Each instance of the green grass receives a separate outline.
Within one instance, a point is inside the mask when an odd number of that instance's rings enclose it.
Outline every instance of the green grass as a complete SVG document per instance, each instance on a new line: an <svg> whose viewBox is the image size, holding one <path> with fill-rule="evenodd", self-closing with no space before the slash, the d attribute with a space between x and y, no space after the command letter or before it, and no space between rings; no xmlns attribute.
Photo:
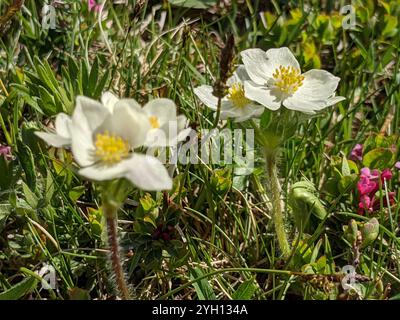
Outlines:
<svg viewBox="0 0 400 320"><path fill-rule="evenodd" d="M399 174L396 168L387 189L396 192L396 202L390 209L383 206L369 217L357 214L356 173L355 168L350 166L354 177L343 172L343 158L358 143L385 151L393 144L399 148L400 62L400 4L396 1L356 1L356 28L344 31L339 11L344 1L295 1L272 1L266 6L263 1L227 1L232 5L209 9L189 9L171 5L166 1L150 1L134 14L134 1L129 0L129 6L107 4L107 19L100 24L96 13L88 12L86 1L66 0L57 9L57 29L41 29L41 1L26 0L24 6L0 31L0 96L0 144L11 146L14 160L0 162L0 298L69 299L114 299L115 294L107 263L106 237L100 210L101 196L99 187L81 179L68 151L49 148L32 134L44 129L60 111L71 114L76 96L82 94L98 100L104 90L110 90L121 97L133 97L142 104L155 97L166 97L175 101L181 114L185 115L196 130L213 128L213 112L202 105L193 93L193 88L201 84L213 84L219 74L219 53L229 32L235 36L236 63L240 62L237 52L249 48L291 47L304 71L315 68L325 69L342 79L337 92L347 99L299 125L295 134L283 146L279 166L285 202L289 237L295 249L292 258L285 263L281 258L270 216L270 205L261 150L257 150L256 169L251 176L234 177L233 166L215 165L178 165L173 190L168 193L146 193L138 190L132 191L119 213L121 245L127 277L135 298L144 299L400 299L400 249L398 199ZM351 244L344 238L343 227L352 218L362 223L374 216L381 222L379 236L372 244L362 250L357 273L371 279L362 283L362 295L344 293L339 281L332 281L323 275L336 274L353 260ZM313 183L328 214L324 220L315 220L308 234L298 234L287 200L291 185L305 178ZM41 269L44 262L53 265L57 275L57 290L44 290L33 272ZM399 158L397 150L382 160L369 159L371 170L392 167ZM173 225L171 241L155 240L152 236L159 225ZM7 0L0 3L0 16L11 1ZM227 122L226 127L235 128L234 122ZM266 27L259 15L264 12ZM165 17L162 30L158 23ZM158 8L152 18L152 8Z"/></svg>

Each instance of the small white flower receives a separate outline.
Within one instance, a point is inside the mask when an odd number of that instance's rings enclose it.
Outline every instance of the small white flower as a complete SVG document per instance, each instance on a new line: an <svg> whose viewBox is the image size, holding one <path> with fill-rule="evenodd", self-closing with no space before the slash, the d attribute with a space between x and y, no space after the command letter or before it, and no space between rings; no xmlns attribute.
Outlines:
<svg viewBox="0 0 400 320"><path fill-rule="evenodd" d="M153 191L172 189L172 181L166 169L159 160L154 157L135 152L136 149L144 145L147 135L151 128L148 118L134 99L124 99L120 100L111 94L106 92L101 99L103 103L81 96L77 97L76 106L72 116L72 121L69 125L72 151L75 161L82 167L78 173L89 180L103 181L121 178L126 178L136 186L144 190Z"/></svg>
<svg viewBox="0 0 400 320"><path fill-rule="evenodd" d="M335 104L345 99L344 97L335 96L335 92L337 88L340 78L334 76L327 71L314 69L302 74L299 63L291 52L286 46L285 48L271 49L265 52L260 49L249 49L242 52L241 55L246 70L251 80L245 82L244 86L246 97L258 102L267 108L273 110L279 109L282 105L289 109L300 111L306 113L314 113L319 110Z"/></svg>
<svg viewBox="0 0 400 320"><path fill-rule="evenodd" d="M55 124L55 133L39 132L35 132L36 135L42 139L48 144L57 148L69 146L71 143L70 127L71 123L71 118L67 115L63 113L59 113L56 117Z"/></svg>
<svg viewBox="0 0 400 320"><path fill-rule="evenodd" d="M234 73L233 76L228 79L227 84L229 86L228 95L223 98L221 102L221 111L220 116L222 120L229 118L234 118L236 122L241 122L260 115L264 111L262 106L256 104L245 96L244 82L250 79L243 65L240 65ZM213 88L207 85L203 85L194 89L194 92L203 103L212 110L217 110L218 98L212 94Z"/></svg>
<svg viewBox="0 0 400 320"><path fill-rule="evenodd" d="M56 117L55 122L55 132L35 132L36 135L42 139L48 144L57 148L64 147L69 147L71 144L71 139L70 128L72 120L69 116L63 113L59 113ZM102 95L101 99L103 106L107 108L111 113L114 106L119 100L115 95L110 92L106 92Z"/></svg>
<svg viewBox="0 0 400 320"><path fill-rule="evenodd" d="M148 133L144 145L151 147L175 146L176 145L187 137L191 130L188 126L188 121L184 115L177 116L175 103L172 100L161 98L149 101L142 109L148 118L151 128Z"/></svg>

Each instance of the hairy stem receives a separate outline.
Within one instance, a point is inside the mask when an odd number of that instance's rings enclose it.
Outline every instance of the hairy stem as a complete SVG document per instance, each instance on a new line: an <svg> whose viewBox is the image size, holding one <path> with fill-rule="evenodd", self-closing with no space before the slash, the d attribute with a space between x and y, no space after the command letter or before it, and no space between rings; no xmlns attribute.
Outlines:
<svg viewBox="0 0 400 320"><path fill-rule="evenodd" d="M283 258L285 259L289 258L291 252L284 225L283 207L281 197L281 187L279 181L277 169L277 153L265 151L266 165L266 170L268 179L270 186L271 197L272 207L272 217L274 224L275 230L277 237L279 246L282 253Z"/></svg>
<svg viewBox="0 0 400 320"><path fill-rule="evenodd" d="M120 257L118 238L117 229L117 207L106 203L107 204L103 204L103 208L106 219L107 230L108 234L108 241L110 252L110 256L109 256L113 274L114 274L117 287L118 293L123 300L129 300L130 296L128 288L125 279Z"/></svg>

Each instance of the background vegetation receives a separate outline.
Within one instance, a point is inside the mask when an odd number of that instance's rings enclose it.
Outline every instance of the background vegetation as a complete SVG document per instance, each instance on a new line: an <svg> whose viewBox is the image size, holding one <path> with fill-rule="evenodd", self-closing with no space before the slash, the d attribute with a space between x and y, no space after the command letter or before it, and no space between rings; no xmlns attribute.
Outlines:
<svg viewBox="0 0 400 320"><path fill-rule="evenodd" d="M128 1L128 5L106 1L102 17L94 10L88 11L87 1L69 0L52 1L56 14L55 29L42 28L42 0L26 0L20 10L8 12L7 7L13 0L2 0L0 4L0 86L0 145L11 147L11 156L0 156L0 299L115 299L106 262L106 242L99 204L101 194L92 184L79 179L70 154L62 150L50 149L32 134L51 124L54 115L60 112L72 113L76 95L85 95L98 100L103 91L110 90L121 97L132 97L143 103L154 97L167 97L175 101L194 129L211 128L213 124L212 112L200 104L193 93L193 88L201 84L212 84L218 75L219 54L229 32L234 34L236 52L252 47L267 48L289 46L305 70L322 68L341 78L338 94L348 99L306 122L285 145L280 164L283 188L286 196L294 183L306 178L312 182L328 214L323 220L313 219L298 242L292 211L312 212L313 208L287 205L288 225L295 250L289 262L280 261L268 208L268 194L262 186L265 179L261 154L257 156L256 171L250 176L236 176L232 165L179 165L173 190L168 193L133 192L120 212L120 233L127 277L137 299L400 299L400 246L398 200L399 173L393 167L398 159L399 142L400 64L399 1L354 1L356 27L344 30L341 22L347 17L339 12L349 1L228 1L190 1L197 9L185 7L184 1ZM375 216L381 225L376 241L359 249L360 257L356 272L363 277L359 293L342 290L338 273L343 266L354 264L355 249L343 230L352 218L361 223ZM357 183L360 169L365 166L374 169L393 168L393 178L380 188L383 193L396 192L393 205L388 207L383 204L374 212L362 215L358 213ZM57 277L57 289L44 290L36 273L45 264L54 266ZM346 160L356 143L365 145L363 161Z"/></svg>

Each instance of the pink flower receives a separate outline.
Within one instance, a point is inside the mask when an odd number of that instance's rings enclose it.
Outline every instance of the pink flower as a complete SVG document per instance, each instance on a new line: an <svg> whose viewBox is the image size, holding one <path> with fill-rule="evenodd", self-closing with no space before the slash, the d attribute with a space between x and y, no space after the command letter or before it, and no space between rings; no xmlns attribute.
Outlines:
<svg viewBox="0 0 400 320"><path fill-rule="evenodd" d="M383 180L392 180L390 179L394 176L393 175L390 169L385 169L382 171L381 178Z"/></svg>
<svg viewBox="0 0 400 320"><path fill-rule="evenodd" d="M390 169L384 169L381 174L377 169L371 170L368 168L362 168L360 172L360 178L357 184L357 188L360 195L359 204L359 208L358 213L362 215L365 211L372 212L380 209L380 199L375 196L381 184L391 179L393 175ZM386 196L383 200L384 207L390 205L394 203L394 192L389 192L389 204L387 203Z"/></svg>
<svg viewBox="0 0 400 320"><path fill-rule="evenodd" d="M354 148L352 150L350 154L349 159L355 161L362 161L363 151L363 145L361 144L356 144Z"/></svg>
<svg viewBox="0 0 400 320"><path fill-rule="evenodd" d="M92 11L93 10L97 12L100 12L102 7L102 4L98 4L97 1L98 0L88 0L88 5L89 11Z"/></svg>
<svg viewBox="0 0 400 320"><path fill-rule="evenodd" d="M12 158L11 147L9 146L0 145L0 155L5 156L3 157L7 160L12 160Z"/></svg>

